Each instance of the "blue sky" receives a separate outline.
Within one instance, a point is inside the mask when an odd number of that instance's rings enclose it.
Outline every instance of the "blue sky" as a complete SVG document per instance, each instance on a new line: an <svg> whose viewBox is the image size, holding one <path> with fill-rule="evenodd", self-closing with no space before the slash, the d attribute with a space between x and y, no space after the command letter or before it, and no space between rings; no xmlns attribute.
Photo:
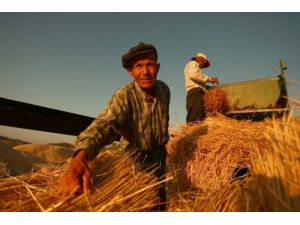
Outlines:
<svg viewBox="0 0 300 225"><path fill-rule="evenodd" d="M183 69L186 62L197 52L204 52L211 61L212 66L204 71L209 75L218 76L221 83L226 83L257 79L278 75L279 60L284 59L287 63L288 68L286 72L288 80L300 81L299 65L300 61L300 13L266 12L261 13L233 12L196 12L176 13L172 12L158 13L136 13L132 12L114 13L103 12L93 13L18 13L1 12L0 17L0 96L6 98L30 103L70 112L95 117L101 112L111 95L120 87L131 80L121 65L121 56L131 47L141 41L154 44L158 51L161 69L157 78L166 82L171 90L170 120L171 126L185 121L185 95ZM72 141L76 138L63 135L53 135L43 132L34 132L0 126L0 135L13 137L36 142L51 142ZM289 86L289 95L293 97L299 89L299 85Z"/></svg>

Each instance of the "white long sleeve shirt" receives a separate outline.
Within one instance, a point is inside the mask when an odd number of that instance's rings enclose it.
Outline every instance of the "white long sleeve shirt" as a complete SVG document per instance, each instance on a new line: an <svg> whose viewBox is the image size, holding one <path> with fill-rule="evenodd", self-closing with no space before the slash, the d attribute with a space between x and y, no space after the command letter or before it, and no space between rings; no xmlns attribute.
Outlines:
<svg viewBox="0 0 300 225"><path fill-rule="evenodd" d="M207 81L208 81L210 77L208 75L204 74L202 69L199 67L199 63L197 61L193 60L190 60L186 65L184 69L185 80L185 84L186 92L187 92L193 88L197 88L199 87L205 90L205 85Z"/></svg>

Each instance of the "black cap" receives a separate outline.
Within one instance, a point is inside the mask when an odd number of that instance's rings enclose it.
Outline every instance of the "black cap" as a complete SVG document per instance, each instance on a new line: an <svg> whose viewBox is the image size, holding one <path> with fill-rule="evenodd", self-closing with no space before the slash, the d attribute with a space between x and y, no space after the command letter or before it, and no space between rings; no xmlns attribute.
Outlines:
<svg viewBox="0 0 300 225"><path fill-rule="evenodd" d="M152 45L150 44L146 44L142 42L139 43L139 44L131 48L127 53L122 56L122 64L124 68L129 69L130 69L131 66L133 62L134 58L140 55L147 54L153 54L157 60L157 52L156 48Z"/></svg>

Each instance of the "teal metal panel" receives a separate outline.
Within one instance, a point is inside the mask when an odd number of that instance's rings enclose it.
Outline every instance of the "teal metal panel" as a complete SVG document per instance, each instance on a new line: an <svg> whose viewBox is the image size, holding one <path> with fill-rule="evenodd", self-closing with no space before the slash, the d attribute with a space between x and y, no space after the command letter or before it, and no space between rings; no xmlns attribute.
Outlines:
<svg viewBox="0 0 300 225"><path fill-rule="evenodd" d="M288 101L283 101L283 96L286 95L284 78L280 76L274 77L256 80L247 81L232 83L224 84L219 86L227 95L229 103L229 110L247 110L268 109L285 108Z"/></svg>

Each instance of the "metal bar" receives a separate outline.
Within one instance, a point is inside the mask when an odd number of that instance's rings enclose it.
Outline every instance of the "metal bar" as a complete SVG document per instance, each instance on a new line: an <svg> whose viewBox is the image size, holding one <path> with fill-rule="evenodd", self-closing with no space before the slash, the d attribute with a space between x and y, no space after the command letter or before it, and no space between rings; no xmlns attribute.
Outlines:
<svg viewBox="0 0 300 225"><path fill-rule="evenodd" d="M288 114L290 109L288 108L279 108L277 109L273 109L249 110L231 111L230 111L226 113L226 116L231 117L237 119L245 119L255 121L264 120L265 118L269 118L274 116L277 117L281 117Z"/></svg>
<svg viewBox="0 0 300 225"><path fill-rule="evenodd" d="M272 112L288 112L289 110L289 108L277 108L275 109L264 109L248 110L234 110L226 112L226 114L230 114L245 113L257 113Z"/></svg>
<svg viewBox="0 0 300 225"><path fill-rule="evenodd" d="M0 97L0 125L43 131L77 136L80 132L84 130L94 119L94 118L77 114L39 106L31 104L8 99Z"/></svg>

